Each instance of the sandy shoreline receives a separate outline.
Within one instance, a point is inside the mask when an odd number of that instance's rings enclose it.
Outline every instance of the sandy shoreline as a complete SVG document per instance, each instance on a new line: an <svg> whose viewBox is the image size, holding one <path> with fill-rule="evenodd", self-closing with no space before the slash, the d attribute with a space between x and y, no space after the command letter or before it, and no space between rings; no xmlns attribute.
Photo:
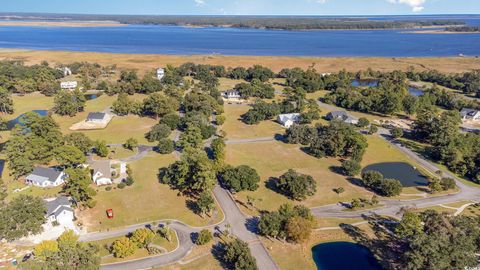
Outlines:
<svg viewBox="0 0 480 270"><path fill-rule="evenodd" d="M115 27L126 26L126 24L122 24L118 22L112 21L55 21L0 21L0 26L30 26L53 27Z"/></svg>
<svg viewBox="0 0 480 270"><path fill-rule="evenodd" d="M480 32L460 32L441 30L420 30L416 31L407 31L402 33L404 33L424 34L480 34Z"/></svg>
<svg viewBox="0 0 480 270"><path fill-rule="evenodd" d="M105 65L111 65L115 64L122 68L135 69L142 73L170 64L176 66L190 61L199 64L222 65L229 67L235 67L239 66L248 67L258 64L266 66L277 72L284 68L300 67L305 69L313 65L319 73L337 72L343 69L350 71L364 70L368 68L381 71L406 70L411 66L418 70L425 70L436 69L442 72L455 73L469 71L480 67L480 58L468 57L422 58L394 58L366 57L297 57L275 56L235 56L213 55L166 55L144 54L126 54L83 52L23 50L19 49L0 49L0 60L18 60L23 61L27 64L39 64L45 60L49 62L51 66L61 63L65 64L75 62L85 61Z"/></svg>

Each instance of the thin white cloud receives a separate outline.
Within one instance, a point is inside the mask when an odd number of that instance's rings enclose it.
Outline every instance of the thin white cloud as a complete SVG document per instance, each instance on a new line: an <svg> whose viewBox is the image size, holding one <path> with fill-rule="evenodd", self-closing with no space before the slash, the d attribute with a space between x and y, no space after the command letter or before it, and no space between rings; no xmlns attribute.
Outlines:
<svg viewBox="0 0 480 270"><path fill-rule="evenodd" d="M195 4L198 6L203 6L207 3L203 0L194 0Z"/></svg>
<svg viewBox="0 0 480 270"><path fill-rule="evenodd" d="M421 12L424 8L423 4L424 5L426 1L427 0L386 0L389 2L395 4L405 4L411 7L413 12Z"/></svg>
<svg viewBox="0 0 480 270"><path fill-rule="evenodd" d="M325 4L327 0L316 0L317 3L321 4Z"/></svg>

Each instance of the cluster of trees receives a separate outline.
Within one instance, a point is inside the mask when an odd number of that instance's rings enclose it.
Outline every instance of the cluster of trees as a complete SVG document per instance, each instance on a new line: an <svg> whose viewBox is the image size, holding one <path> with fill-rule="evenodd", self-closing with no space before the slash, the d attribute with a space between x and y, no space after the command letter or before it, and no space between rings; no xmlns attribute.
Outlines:
<svg viewBox="0 0 480 270"><path fill-rule="evenodd" d="M258 188L258 184L260 181L260 177L256 170L246 165L241 165L237 167L233 167L228 165L223 168L223 171L219 174L221 181L225 187L236 192L239 192L245 190L254 191Z"/></svg>
<svg viewBox="0 0 480 270"><path fill-rule="evenodd" d="M308 153L316 157L320 158L328 156L331 157L351 157L352 160L360 161L362 158L368 145L366 139L363 135L356 131L354 127L341 121L331 121L328 126L318 125L314 127L304 125L294 125L287 130L284 136L286 142L293 144L301 144L307 146Z"/></svg>
<svg viewBox="0 0 480 270"><path fill-rule="evenodd" d="M63 77L63 72L57 69L50 67L47 62L43 62L39 65L27 66L21 61L12 61L4 60L0 62L0 88L4 88L11 93L18 93L23 94L38 91L49 96L55 94L60 88L58 80Z"/></svg>
<svg viewBox="0 0 480 270"><path fill-rule="evenodd" d="M86 98L84 94L78 90L70 91L62 90L57 93L54 98L54 104L53 111L58 114L64 116L66 115L71 116L75 116L79 112L83 111L86 102Z"/></svg>
<svg viewBox="0 0 480 270"><path fill-rule="evenodd" d="M262 82L266 82L270 79L275 77L275 73L270 69L266 67L259 65L255 65L251 67L247 68L242 67L228 68L228 69L223 66L217 65L212 65L196 64L189 62L183 64L175 69L177 74L180 76L191 76L195 79L203 82L210 86L218 86L218 78L223 77L234 79L241 79L249 81L258 80Z"/></svg>
<svg viewBox="0 0 480 270"><path fill-rule="evenodd" d="M319 29L387 29L412 28L422 26L438 26L463 25L466 23L460 20L440 19L418 20L393 20L389 21L385 20L377 21L364 18L329 18L307 17L275 16L277 17L247 16L166 16L159 15L145 16L129 15L131 16L115 15L68 15L68 19L79 20L104 20L117 21L127 24L150 24L169 25L192 26L205 26L224 27L228 24L230 27L241 28L277 29L296 30ZM65 19L53 14L48 17L54 19Z"/></svg>
<svg viewBox="0 0 480 270"><path fill-rule="evenodd" d="M311 93L324 89L326 82L325 84L324 78L327 78L318 73L314 68L309 68L305 71L300 68L287 69L282 69L278 74L279 77L286 79L286 85L294 89L299 88L303 88L306 92Z"/></svg>
<svg viewBox="0 0 480 270"><path fill-rule="evenodd" d="M457 111L446 111L440 114L435 110L424 110L418 113L414 126L412 134L414 139L421 141L430 145L427 149L427 153L434 159L446 165L449 169L478 183L480 182L480 135L473 133L468 133L464 134L460 132L461 117Z"/></svg>
<svg viewBox="0 0 480 270"><path fill-rule="evenodd" d="M444 178L437 178L435 177L429 180L429 184L428 186L432 192L446 191L452 189L456 188L456 184L454 179L450 178L442 177Z"/></svg>
<svg viewBox="0 0 480 270"><path fill-rule="evenodd" d="M261 100L257 100L253 105L252 103L252 108L246 113L242 115L242 119L245 123L250 125L257 124L262 121L267 120L271 120L278 116L281 112L280 107L276 102L270 103Z"/></svg>
<svg viewBox="0 0 480 270"><path fill-rule="evenodd" d="M379 83L378 87L372 87L366 88L349 86L345 88L337 88L325 96L325 102L334 104L340 107L352 110L367 112L376 112L384 114L393 114L402 110L403 110L403 101L408 95L407 87L405 83L395 83L389 80L385 80Z"/></svg>
<svg viewBox="0 0 480 270"><path fill-rule="evenodd" d="M262 235L269 237L282 239L298 243L306 241L310 236L311 232L315 225L315 220L309 209L304 206L300 205L293 206L289 204L283 204L277 211L264 213L260 218L258 226L259 232Z"/></svg>
<svg viewBox="0 0 480 270"><path fill-rule="evenodd" d="M371 189L377 193L382 196L390 197L399 195L401 192L403 187L400 181L395 179L389 179L385 178L380 172L371 170L372 171L367 171L363 172L361 180L363 185Z"/></svg>
<svg viewBox="0 0 480 270"><path fill-rule="evenodd" d="M33 253L34 253L34 257L20 264L19 268L27 270L52 269L52 270L75 269L96 270L100 268L100 258L98 246L92 244L80 242L78 240L78 236L72 231L66 231L56 240L46 240L35 246Z"/></svg>
<svg viewBox="0 0 480 270"><path fill-rule="evenodd" d="M307 196L311 196L315 194L316 190L316 183L312 176L304 174L299 173L294 170L290 169L284 174L279 177L275 182L275 187L282 193L290 198L294 200L306 200Z"/></svg>
<svg viewBox="0 0 480 270"><path fill-rule="evenodd" d="M255 270L258 269L255 258L252 255L249 248L248 243L236 238L236 239L226 242L222 247L222 256L221 258L226 265L228 265L229 269Z"/></svg>
<svg viewBox="0 0 480 270"><path fill-rule="evenodd" d="M480 70L475 70L461 74L445 74L440 72L436 70L432 70L417 72L411 68L407 73L408 78L415 81L424 81L433 83L449 88L462 91L467 94L475 94L479 95L480 91Z"/></svg>
<svg viewBox="0 0 480 270"><path fill-rule="evenodd" d="M141 228L136 230L128 236L121 237L113 242L110 248L112 254L116 257L120 258L124 258L134 254L139 248L148 248L156 236L156 233L149 229L145 228Z"/></svg>
<svg viewBox="0 0 480 270"><path fill-rule="evenodd" d="M458 26L454 27L447 27L446 26L445 31L450 32L480 32L480 27L478 26Z"/></svg>
<svg viewBox="0 0 480 270"><path fill-rule="evenodd" d="M237 84L234 88L234 90L238 91L241 97L244 98L248 98L253 97L265 99L270 99L274 97L274 92L275 92L274 88L270 84L261 82L259 79L255 79L251 81L253 82L247 83L241 83Z"/></svg>
<svg viewBox="0 0 480 270"><path fill-rule="evenodd" d="M7 203L3 201L6 196L6 192L0 202L0 239L5 239L8 241L12 241L31 234L37 234L43 232L43 225L45 221L45 214L47 210L45 204L41 198L25 195L21 195L13 199Z"/></svg>
<svg viewBox="0 0 480 270"><path fill-rule="evenodd" d="M45 165L50 163L51 161L56 160L59 167L66 169L66 173L69 175L64 186L64 192L74 198L79 203L92 207L96 204L92 197L97 193L90 186L91 182L90 171L75 166L86 162L85 153L91 150L93 146L93 142L82 133L73 133L63 137L58 124L49 116L42 117L37 114L32 112L25 115L22 119L22 124L15 126L11 132L11 136L5 147L5 153L12 176L16 179L31 172L36 165Z"/></svg>
<svg viewBox="0 0 480 270"><path fill-rule="evenodd" d="M478 253L480 249L479 241L480 237L479 223L478 219L461 215L455 216L437 212L432 210L429 210L422 213L407 212L395 229L395 238L390 240L394 242L389 247L402 247L398 250L394 250L396 255L393 261L403 269L467 269L476 267L478 264Z"/></svg>

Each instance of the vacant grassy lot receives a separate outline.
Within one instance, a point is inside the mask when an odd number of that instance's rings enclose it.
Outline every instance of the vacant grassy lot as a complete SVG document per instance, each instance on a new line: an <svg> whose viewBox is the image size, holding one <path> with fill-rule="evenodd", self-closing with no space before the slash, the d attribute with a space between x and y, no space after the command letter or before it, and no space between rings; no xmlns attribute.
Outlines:
<svg viewBox="0 0 480 270"><path fill-rule="evenodd" d="M286 131L280 124L274 121L263 121L256 125L247 125L241 121L241 115L247 112L250 108L250 106L236 105L224 105L225 108L226 122L222 125L222 129L227 133L227 137L229 140L262 137L272 137L276 134L282 134Z"/></svg>
<svg viewBox="0 0 480 270"><path fill-rule="evenodd" d="M176 160L173 155L160 155L155 153L151 153L146 157L130 164L133 171L135 182L133 186L122 189L115 188L110 191L105 191L104 188L98 188L100 191L96 197L97 203L96 207L81 212L80 218L89 231L105 230L132 224L163 219L177 219L193 226L200 226L205 225L212 220L202 218L192 212L186 205L187 198L182 196L178 196L177 191L171 190L168 186L159 183L157 177L158 169L167 166ZM106 217L105 210L113 208L115 218L110 220ZM218 219L222 219L219 215Z"/></svg>
<svg viewBox="0 0 480 270"><path fill-rule="evenodd" d="M277 72L284 68L300 67L305 69L313 65L320 72L335 72L344 69L351 71L365 70L370 67L374 70L388 71L397 70L406 70L412 65L417 70L424 70L435 69L445 72L458 72L467 71L476 68L480 65L480 59L465 57L437 58L363 58L359 57L331 58L305 57L237 56L207 55L193 55L189 56L171 55L155 55L123 54L79 52L45 51L15 50L6 49L0 51L0 59L16 59L25 61L28 64L38 64L44 60L49 61L51 65L58 63L67 63L77 61L95 62L104 65L109 65L116 64L121 68L137 69L143 73L168 64L177 65L187 62L193 62L199 64L207 64L224 65L228 67L242 66L247 67L259 64L269 67Z"/></svg>
<svg viewBox="0 0 480 270"><path fill-rule="evenodd" d="M282 203L293 202L286 197L278 193L267 187L267 183L270 177L277 177L284 173L289 169L294 169L299 172L311 175L317 182L317 193L302 203L310 207L328 204L336 203L340 201L348 201L354 198L363 197L372 195L364 189L352 184L343 176L332 171L332 168L341 165L337 159L330 158L318 159L308 155L301 151L298 146L294 145L285 144L281 142L263 142L261 143L256 143L233 145L227 145L227 163L233 165L239 165L246 164L256 169L261 177L261 181L259 189L253 192L240 192L235 196L241 201L246 203L248 195L256 199L255 207L264 210L276 210ZM331 189L343 187L346 192L338 195Z"/></svg>
<svg viewBox="0 0 480 270"><path fill-rule="evenodd" d="M352 242L351 237L339 228L338 230L318 231L313 233L309 240L303 244L296 244L284 243L278 240L273 240L262 238L262 241L272 257L273 257L275 262L278 264L279 268L285 270L310 269L312 270L317 269L313 260L311 248L321 243L340 241ZM367 232L371 231L369 225L365 224L357 227Z"/></svg>

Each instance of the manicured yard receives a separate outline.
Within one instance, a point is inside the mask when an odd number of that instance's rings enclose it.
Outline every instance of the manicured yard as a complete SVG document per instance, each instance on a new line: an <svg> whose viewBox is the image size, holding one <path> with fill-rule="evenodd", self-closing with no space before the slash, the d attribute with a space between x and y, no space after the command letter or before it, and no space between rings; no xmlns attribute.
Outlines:
<svg viewBox="0 0 480 270"><path fill-rule="evenodd" d="M362 188L352 184L343 176L332 171L330 168L341 165L338 160L331 158L318 159L308 155L301 151L298 146L294 145L285 144L281 142L263 142L261 143L256 143L232 145L227 145L227 163L233 165L240 165L245 164L251 166L256 169L261 177L261 182L257 191L251 192L244 191L237 194L235 196L243 202L247 201L247 195L256 199L255 206L262 210L275 210L283 203L289 202L295 203L286 197L266 187L266 183L270 177L277 177L284 173L289 169L294 169L301 173L312 175L317 183L317 193L303 202L306 206L311 207L351 200L360 197L371 197L371 193ZM343 187L346 191L338 195L332 190L339 187Z"/></svg>
<svg viewBox="0 0 480 270"><path fill-rule="evenodd" d="M225 107L226 122L222 125L222 129L227 133L227 137L229 140L236 139L241 139L261 137L272 137L276 134L282 134L286 131L281 125L274 121L263 121L256 125L247 125L241 121L241 115L247 112L251 108L248 106L230 105L226 104Z"/></svg>
<svg viewBox="0 0 480 270"><path fill-rule="evenodd" d="M106 230L133 224L163 219L177 219L193 226L200 226L205 225L212 220L202 218L192 212L186 205L187 198L182 196L178 196L178 192L170 189L167 185L159 184L157 177L159 168L167 166L172 163L175 159L174 155L160 155L155 153L151 153L146 157L130 164L133 171L135 182L133 186L122 189L115 188L111 191L107 191L103 188L98 188L99 191L96 197L97 205L92 209L86 210L81 213L80 219L89 231ZM112 208L114 212L114 219L107 219L105 211ZM222 219L219 215L218 220Z"/></svg>

